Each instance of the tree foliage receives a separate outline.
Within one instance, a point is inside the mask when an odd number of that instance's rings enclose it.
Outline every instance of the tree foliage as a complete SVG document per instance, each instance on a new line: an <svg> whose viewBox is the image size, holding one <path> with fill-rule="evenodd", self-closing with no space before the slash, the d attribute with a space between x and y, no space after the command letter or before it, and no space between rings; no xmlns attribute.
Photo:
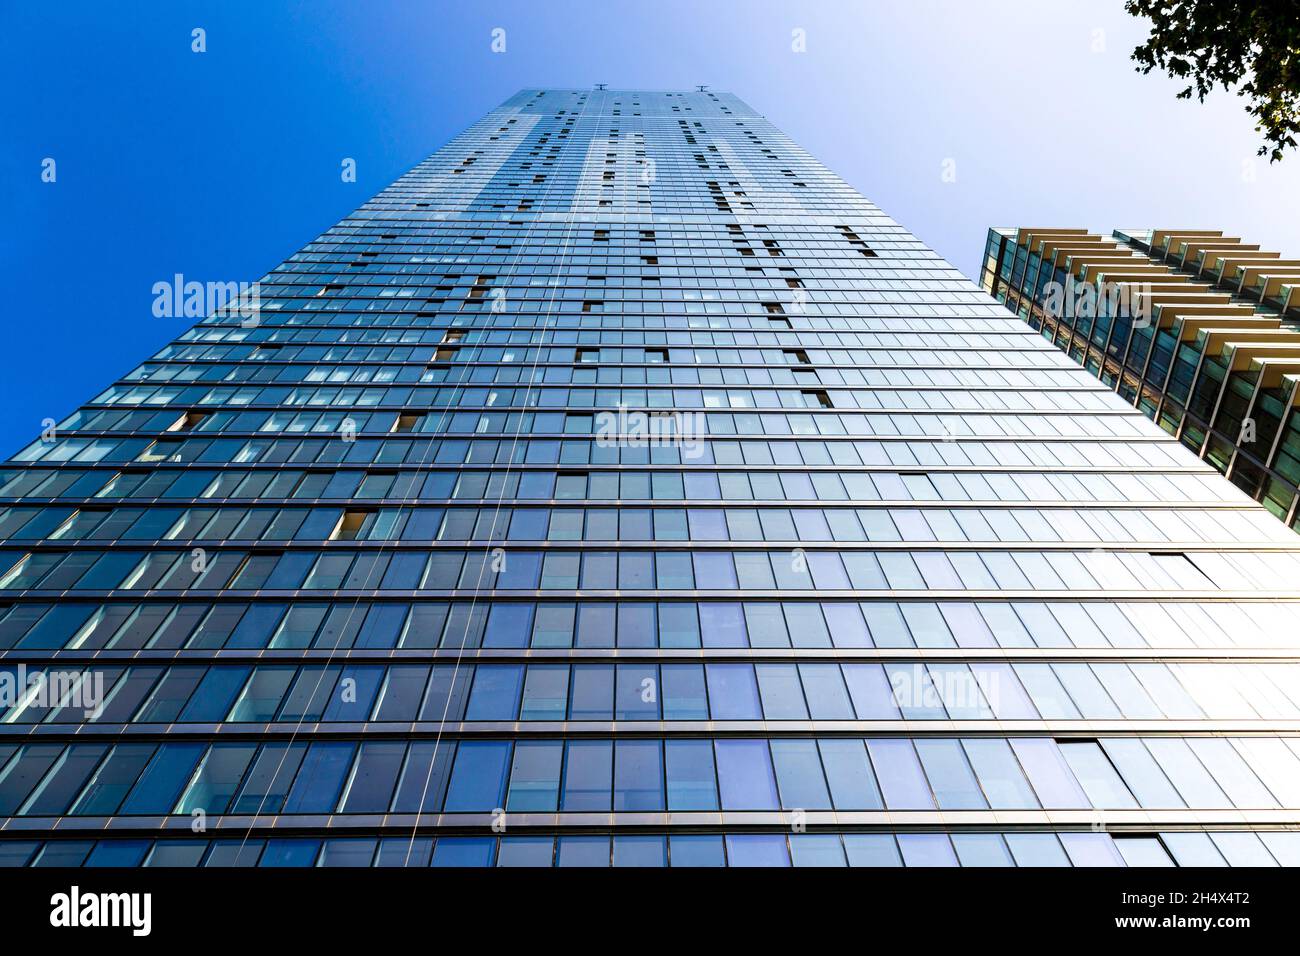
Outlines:
<svg viewBox="0 0 1300 956"><path fill-rule="evenodd" d="M1270 161L1280 161L1286 148L1295 148L1300 130L1300 1L1288 0L1127 0L1125 7L1128 13L1151 20L1153 30L1145 43L1135 49L1132 56L1143 75L1158 67L1174 78L1191 80L1177 97L1187 99L1195 93L1200 102L1219 84L1249 99L1249 111L1265 141L1257 153L1270 155Z"/></svg>

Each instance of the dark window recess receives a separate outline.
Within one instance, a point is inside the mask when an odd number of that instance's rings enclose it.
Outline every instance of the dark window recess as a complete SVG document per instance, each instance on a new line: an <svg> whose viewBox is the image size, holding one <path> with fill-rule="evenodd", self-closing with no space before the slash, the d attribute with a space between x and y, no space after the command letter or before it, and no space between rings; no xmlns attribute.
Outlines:
<svg viewBox="0 0 1300 956"><path fill-rule="evenodd" d="M849 226L837 226L841 233L852 245L856 247L861 255L868 258L877 258L876 254Z"/></svg>
<svg viewBox="0 0 1300 956"><path fill-rule="evenodd" d="M373 510L347 510L342 515L330 536L328 540L355 540L361 535L368 520L372 518L377 512Z"/></svg>

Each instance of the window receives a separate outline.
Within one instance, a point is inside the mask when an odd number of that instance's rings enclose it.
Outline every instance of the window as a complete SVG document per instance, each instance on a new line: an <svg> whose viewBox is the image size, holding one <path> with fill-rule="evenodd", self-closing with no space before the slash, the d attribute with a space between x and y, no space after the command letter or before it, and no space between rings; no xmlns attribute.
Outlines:
<svg viewBox="0 0 1300 956"><path fill-rule="evenodd" d="M565 767L561 810L570 812L593 811L608 811L611 807L611 790L613 763L613 751L612 740L571 740L566 744Z"/></svg>
<svg viewBox="0 0 1300 956"><path fill-rule="evenodd" d="M457 746L445 807L447 813L465 812L486 813L501 807L511 746L509 741L462 740Z"/></svg>
<svg viewBox="0 0 1300 956"><path fill-rule="evenodd" d="M767 741L759 739L718 739L715 745L721 805L723 810L764 810L777 809L780 804Z"/></svg>
<svg viewBox="0 0 1300 956"><path fill-rule="evenodd" d="M555 811L558 806L561 765L564 746L561 741L544 741L522 740L516 745L510 776L509 793L505 809L520 812L534 812ZM546 854L547 866L551 862L549 849Z"/></svg>
<svg viewBox="0 0 1300 956"><path fill-rule="evenodd" d="M421 426L424 416L420 413L408 413L400 413L396 418L390 432L397 433L413 432L421 430Z"/></svg>

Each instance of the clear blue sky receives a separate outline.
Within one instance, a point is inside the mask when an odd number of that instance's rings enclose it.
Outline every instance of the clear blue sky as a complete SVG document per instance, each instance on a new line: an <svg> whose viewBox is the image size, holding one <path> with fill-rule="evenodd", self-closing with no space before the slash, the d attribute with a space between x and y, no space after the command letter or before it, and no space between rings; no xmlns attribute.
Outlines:
<svg viewBox="0 0 1300 956"><path fill-rule="evenodd" d="M701 83L738 94L967 274L974 275L988 225L1170 226L1220 228L1300 258L1300 153L1275 167L1253 157L1258 139L1236 96L1220 93L1205 105L1176 101L1173 81L1134 73L1128 55L1146 32L1115 0L1021 0L785 3L678 0L599 2L278 2L249 0L106 3L2 0L0 25L0 268L3 276L0 457L35 438L44 417L60 418L185 329L188 320L153 318L151 286L179 272L202 281L253 281L515 91L530 86L689 88ZM357 159L357 183L340 181L342 158ZM190 52L194 27L206 29L207 53ZM506 53L489 49L495 26L506 30ZM40 182L45 157L57 162L57 182ZM806 31L806 53L791 51L795 28ZM944 160L955 160L956 182L942 181Z"/></svg>

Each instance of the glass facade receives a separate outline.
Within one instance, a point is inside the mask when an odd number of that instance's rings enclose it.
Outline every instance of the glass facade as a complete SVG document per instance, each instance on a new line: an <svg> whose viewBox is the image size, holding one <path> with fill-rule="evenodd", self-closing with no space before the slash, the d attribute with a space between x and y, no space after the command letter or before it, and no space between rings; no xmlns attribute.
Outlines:
<svg viewBox="0 0 1300 956"><path fill-rule="evenodd" d="M256 315L212 313L0 467L0 863L15 866L1060 866L1288 865L1300 862L1300 658L1293 633L1300 555L1297 537L730 93L523 90L262 279Z"/></svg>

